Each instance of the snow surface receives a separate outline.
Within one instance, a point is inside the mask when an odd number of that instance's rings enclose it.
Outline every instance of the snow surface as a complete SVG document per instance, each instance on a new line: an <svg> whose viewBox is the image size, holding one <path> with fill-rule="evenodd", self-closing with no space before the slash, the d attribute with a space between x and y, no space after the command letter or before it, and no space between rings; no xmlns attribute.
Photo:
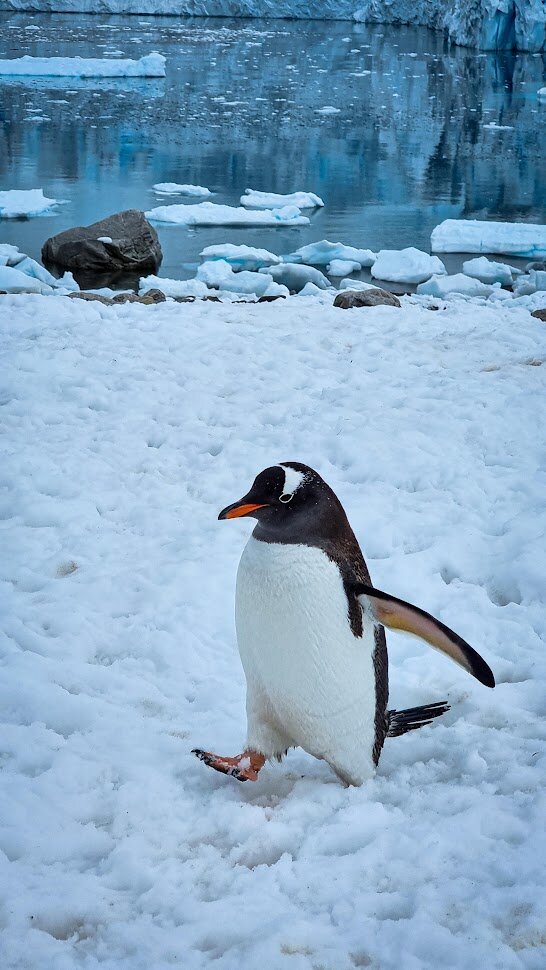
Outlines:
<svg viewBox="0 0 546 970"><path fill-rule="evenodd" d="M156 194L168 195L208 196L212 195L211 191L207 188L202 186L189 184L180 184L173 182L166 182L162 183L157 183L152 186Z"/></svg>
<svg viewBox="0 0 546 970"><path fill-rule="evenodd" d="M227 243L207 247L201 251L200 256L207 260L222 259L229 263L234 270L257 270L261 268L280 263L281 258L265 249Z"/></svg>
<svg viewBox="0 0 546 970"><path fill-rule="evenodd" d="M309 219L301 214L299 208L292 206L285 206L279 209L265 210L248 210L243 207L234 207L207 202L195 204L176 204L157 207L145 213L146 217L152 221L169 224L218 226L223 225L233 226L237 225L286 226L308 225Z"/></svg>
<svg viewBox="0 0 546 970"><path fill-rule="evenodd" d="M323 207L325 202L317 195L311 192L297 191L286 195L259 191L247 188L240 199L241 205L251 208L263 209L278 208L285 206L295 206L301 209Z"/></svg>
<svg viewBox="0 0 546 970"><path fill-rule="evenodd" d="M283 261L293 263L301 262L314 265L327 265L333 260L338 259L357 262L363 267L370 267L377 258L377 253L367 249L360 249L337 242L333 243L326 240L321 240L304 246L293 252L282 257Z"/></svg>
<svg viewBox="0 0 546 970"><path fill-rule="evenodd" d="M371 269L371 275L376 278L387 281L409 283L420 283L430 278L433 274L441 275L447 272L443 263L437 256L432 256L413 247L409 247L402 250L380 250Z"/></svg>
<svg viewBox="0 0 546 970"><path fill-rule="evenodd" d="M488 260L486 257L478 257L463 262L463 270L464 274L475 278L485 283L493 283L498 282L502 284L511 284L515 276L519 275L520 271L508 264Z"/></svg>
<svg viewBox="0 0 546 970"><path fill-rule="evenodd" d="M62 203L58 200L46 197L41 189L33 189L31 190L14 190L0 191L0 218L29 218L49 213L53 207Z"/></svg>
<svg viewBox="0 0 546 970"><path fill-rule="evenodd" d="M449 4L442 0L317 0L312 4L303 4L297 0L100 0L100 11L111 14L120 13L231 17L285 18L353 20L372 23L397 23L421 25L445 31L452 42L465 46L478 47L489 50L513 48L539 52L545 45L546 10L542 0L453 0ZM0 0L0 10L29 10L97 13L97 0ZM324 106L321 113L332 114L340 111L333 106Z"/></svg>
<svg viewBox="0 0 546 970"><path fill-rule="evenodd" d="M494 253L535 258L542 258L546 256L546 225L523 223L447 219L434 229L431 236L431 249L436 252L477 252Z"/></svg>
<svg viewBox="0 0 546 970"><path fill-rule="evenodd" d="M12 59L0 59L0 75L19 76L115 77L165 77L165 57L157 52L153 52L136 60L130 59L66 57L33 57L28 55Z"/></svg>
<svg viewBox="0 0 546 970"><path fill-rule="evenodd" d="M342 311L303 297L260 306L209 304L105 307L59 297L1 297L3 418L1 604L2 803L0 811L3 970L165 970L176 965L188 970L352 970L359 966L385 970L542 970L544 963L544 696L546 675L544 586L546 512L543 419L546 329L523 308L452 303L436 312L407 297L402 307ZM375 584L429 609L471 641L493 666L499 686L490 692L446 659L413 639L389 634L392 707L449 699L451 712L429 728L387 742L376 778L361 789L343 788L325 765L299 751L264 769L257 783L241 785L206 768L189 753L196 744L233 755L244 738L244 681L235 643L233 616L235 571L251 522L218 523L218 510L245 493L260 468L293 458L316 466L339 494L364 548Z"/></svg>

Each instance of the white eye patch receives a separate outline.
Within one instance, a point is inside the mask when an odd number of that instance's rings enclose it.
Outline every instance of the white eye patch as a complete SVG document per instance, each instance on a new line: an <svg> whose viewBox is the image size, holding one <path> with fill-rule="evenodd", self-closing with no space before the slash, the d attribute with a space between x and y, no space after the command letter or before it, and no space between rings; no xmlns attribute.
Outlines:
<svg viewBox="0 0 546 970"><path fill-rule="evenodd" d="M281 502L286 503L290 501L298 488L302 483L305 477L304 473L301 472L284 465L279 465L283 470L285 477L283 492L280 498Z"/></svg>

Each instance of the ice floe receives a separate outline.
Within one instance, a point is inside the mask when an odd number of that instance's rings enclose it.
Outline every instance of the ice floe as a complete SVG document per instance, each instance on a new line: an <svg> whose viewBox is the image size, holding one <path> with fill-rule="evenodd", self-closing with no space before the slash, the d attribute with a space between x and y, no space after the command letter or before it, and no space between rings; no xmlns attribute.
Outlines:
<svg viewBox="0 0 546 970"><path fill-rule="evenodd" d="M61 200L46 197L41 189L32 189L30 190L14 190L0 191L0 219L19 218L25 217L29 218L47 214L56 206L62 204Z"/></svg>
<svg viewBox="0 0 546 970"><path fill-rule="evenodd" d="M281 194L258 191L251 189L246 189L240 200L241 205L249 208L262 209L273 209L291 205L303 209L315 208L324 206L323 200L317 195L311 192L299 191L285 195Z"/></svg>
<svg viewBox="0 0 546 970"><path fill-rule="evenodd" d="M371 267L377 258L377 253L367 249L360 249L337 242L333 243L326 240L321 240L306 245L289 254L282 256L283 262L298 263L305 263L313 265L326 265L337 259L358 262L362 268Z"/></svg>
<svg viewBox="0 0 546 970"><path fill-rule="evenodd" d="M537 93L538 99L546 101L546 87L542 87L544 88L539 89Z"/></svg>
<svg viewBox="0 0 546 970"><path fill-rule="evenodd" d="M537 258L546 256L546 225L541 224L500 222L496 221L458 220L449 219L436 226L431 235L431 247L434 252L481 253L492 253Z"/></svg>
<svg viewBox="0 0 546 970"><path fill-rule="evenodd" d="M244 270L236 273L226 260L219 259L202 263L197 269L196 279L204 283L209 287L230 292L253 294L259 297L265 295L269 285L273 282L272 276L268 274L266 269L258 273Z"/></svg>
<svg viewBox="0 0 546 970"><path fill-rule="evenodd" d="M539 292L546 291L546 271L531 270L528 274L522 275L515 280L513 286L514 293L518 296L530 295Z"/></svg>
<svg viewBox="0 0 546 970"><path fill-rule="evenodd" d="M328 289L331 284L321 271L310 266L300 264L288 263L283 263L262 269L258 272L262 274L268 273L275 282L285 285L290 291L299 292L308 282L312 282L320 289Z"/></svg>
<svg viewBox="0 0 546 970"><path fill-rule="evenodd" d="M0 75L38 77L36 76L79 77L149 77L154 78L165 77L166 58L158 52L153 52L137 60L129 59L66 57L35 57L27 55L12 59L0 59Z"/></svg>
<svg viewBox="0 0 546 970"><path fill-rule="evenodd" d="M494 291L494 287L481 282L477 279L459 273L451 275L434 275L426 281L419 284L416 290L417 294L425 294L437 297L448 298L453 295L463 295L469 297L489 297Z"/></svg>
<svg viewBox="0 0 546 970"><path fill-rule="evenodd" d="M361 280L346 278L340 281L338 289L341 290L359 290L376 289L381 288L379 284L371 283Z"/></svg>
<svg viewBox="0 0 546 970"><path fill-rule="evenodd" d="M159 289L168 297L180 297L193 296L197 298L201 298L211 293L206 283L196 279L184 280L178 280L150 275L139 280L139 295L143 295L150 290L155 289Z"/></svg>
<svg viewBox="0 0 546 970"><path fill-rule="evenodd" d="M326 270L329 275L335 277L343 277L352 272L362 270L360 262L343 259L334 259L327 265Z"/></svg>
<svg viewBox="0 0 546 970"><path fill-rule="evenodd" d="M443 263L437 256L432 256L413 247L409 247L401 250L381 250L371 269L371 275L378 279L387 281L412 284L424 282L433 275L443 275L447 272Z"/></svg>
<svg viewBox="0 0 546 970"><path fill-rule="evenodd" d="M190 184L180 184L173 182L154 183L153 189L157 194L164 195L171 195L204 196L208 196L212 195L211 191L206 187Z"/></svg>
<svg viewBox="0 0 546 970"><path fill-rule="evenodd" d="M463 273L480 281L491 284L497 282L506 285L512 283L514 278L520 275L521 271L508 264L489 260L484 256L471 259L463 262Z"/></svg>
<svg viewBox="0 0 546 970"><path fill-rule="evenodd" d="M281 258L265 249L257 248L244 245L236 245L228 243L206 247L199 255L205 260L224 260L230 264L234 270L257 270L261 268L280 263Z"/></svg>
<svg viewBox="0 0 546 970"><path fill-rule="evenodd" d="M38 292L44 295L58 291L69 292L79 289L72 274L68 271L60 278L54 277L46 268L11 244L0 244L0 289L9 293Z"/></svg>
<svg viewBox="0 0 546 970"><path fill-rule="evenodd" d="M146 217L152 221L168 224L185 225L218 226L250 226L255 225L272 227L277 226L296 226L309 224L309 219L301 214L300 208L293 206L285 206L279 209L251 210L241 207L235 207L207 202L193 204L176 204L156 207L146 212Z"/></svg>

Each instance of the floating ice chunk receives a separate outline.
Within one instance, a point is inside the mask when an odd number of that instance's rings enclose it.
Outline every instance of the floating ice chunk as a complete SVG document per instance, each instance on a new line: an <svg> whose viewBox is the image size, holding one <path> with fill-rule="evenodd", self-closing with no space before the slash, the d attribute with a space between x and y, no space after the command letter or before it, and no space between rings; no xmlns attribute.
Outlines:
<svg viewBox="0 0 546 970"><path fill-rule="evenodd" d="M546 290L546 271L531 270L528 274L520 276L513 284L513 291L518 296L531 295L537 292Z"/></svg>
<svg viewBox="0 0 546 970"><path fill-rule="evenodd" d="M137 60L129 59L110 59L71 57L33 57L28 55L13 59L0 59L0 75L18 76L115 77L165 77L165 57L157 52L153 52Z"/></svg>
<svg viewBox="0 0 546 970"><path fill-rule="evenodd" d="M369 283L361 280L349 279L342 279L339 285L339 290L359 290L376 289L381 288L376 284Z"/></svg>
<svg viewBox="0 0 546 970"><path fill-rule="evenodd" d="M513 275L519 275L519 271L507 264L488 260L485 256L468 260L463 263L463 271L466 275L490 284L497 282L504 284L511 284L513 280Z"/></svg>
<svg viewBox="0 0 546 970"><path fill-rule="evenodd" d="M332 115L340 113L341 109L330 105L327 105L315 110L315 114L316 113L323 115Z"/></svg>
<svg viewBox="0 0 546 970"><path fill-rule="evenodd" d="M297 296L309 296L327 298L325 299L332 299L326 295L325 290L319 287L315 283L308 281L302 289L298 292Z"/></svg>
<svg viewBox="0 0 546 970"><path fill-rule="evenodd" d="M176 204L157 207L145 213L146 217L152 221L169 224L217 226L221 225L234 226L238 225L285 226L307 225L309 221L308 217L302 215L298 207L292 206L269 210L249 210L243 207L234 207L207 202L193 204Z"/></svg>
<svg viewBox="0 0 546 970"><path fill-rule="evenodd" d="M368 249L359 249L339 243L333 243L326 240L321 240L302 247L294 252L282 257L283 262L296 263L304 263L314 265L326 265L337 259L358 262L361 267L370 267L377 258L377 254Z"/></svg>
<svg viewBox="0 0 546 970"><path fill-rule="evenodd" d="M280 257L266 250L243 245L227 244L210 246L201 251L200 256L208 260L223 259L231 265L235 271L240 270L257 270L263 267L280 263Z"/></svg>
<svg viewBox="0 0 546 970"><path fill-rule="evenodd" d="M11 293L33 293L46 295L54 292L53 288L35 277L29 276L25 273L15 268L7 266L0 266L0 291Z"/></svg>
<svg viewBox="0 0 546 970"><path fill-rule="evenodd" d="M539 89L537 93L537 95L540 101L541 100L546 101L546 87L542 87L544 88Z"/></svg>
<svg viewBox="0 0 546 970"><path fill-rule="evenodd" d="M447 272L443 263L437 256L432 256L413 247L409 247L402 250L381 250L378 254L376 262L372 266L371 273L373 277L381 280L411 284L423 282L433 276L445 275Z"/></svg>
<svg viewBox="0 0 546 970"><path fill-rule="evenodd" d="M526 223L509 223L489 221L465 220L457 220L447 219L432 230L431 247L434 252L493 253L538 258L546 257L546 225Z"/></svg>
<svg viewBox="0 0 546 970"><path fill-rule="evenodd" d="M5 243L0 243L0 258L2 261L2 265L9 265L14 266L24 258L24 254L20 253L17 246Z"/></svg>
<svg viewBox="0 0 546 970"><path fill-rule="evenodd" d="M75 281L72 273L66 272L62 278L55 278L44 266L20 251L17 247L9 244L0 244L0 266L15 268L30 279L36 280L52 290L59 289L66 291L78 290L79 286ZM28 288L27 292L36 292L36 290Z"/></svg>
<svg viewBox="0 0 546 970"><path fill-rule="evenodd" d="M330 283L320 270L314 268L306 265L282 262L281 264L262 269L258 272L261 274L269 273L276 282L283 284L292 292L299 292L303 289L307 282L311 282L321 289L329 289Z"/></svg>
<svg viewBox="0 0 546 970"><path fill-rule="evenodd" d="M513 126L500 125L494 122L489 122L482 126L484 129L501 131L510 130L514 130Z"/></svg>
<svg viewBox="0 0 546 970"><path fill-rule="evenodd" d="M361 270L362 268L361 264L356 261L341 259L333 259L327 266L326 270L329 275L335 277L342 277L352 272Z"/></svg>
<svg viewBox="0 0 546 970"><path fill-rule="evenodd" d="M253 294L259 297L265 294L269 285L273 282L272 276L268 274L266 269L259 273L244 271L235 273L231 265L225 260L215 260L205 262L198 268L196 278L210 287L230 292Z"/></svg>
<svg viewBox="0 0 546 970"><path fill-rule="evenodd" d="M287 287L274 281L272 281L268 286L263 295L263 296L268 297L274 296L279 297L289 297L290 293Z"/></svg>
<svg viewBox="0 0 546 970"><path fill-rule="evenodd" d="M452 295L464 295L470 297L487 297L492 293L494 288L466 275L460 273L452 275L435 275L426 281L419 284L416 290L417 294L422 294L431 295L436 297L447 298Z"/></svg>
<svg viewBox="0 0 546 970"><path fill-rule="evenodd" d="M172 182L154 183L153 188L157 194L166 195L208 196L212 195L211 191L207 188L202 186L189 184L180 184Z"/></svg>
<svg viewBox="0 0 546 970"><path fill-rule="evenodd" d="M246 189L240 200L241 205L249 208L262 209L277 208L288 205L293 205L300 209L315 208L324 206L323 200L316 194L310 192L298 191L287 195L263 192L250 189Z"/></svg>
<svg viewBox="0 0 546 970"><path fill-rule="evenodd" d="M30 190L16 190L0 191L0 218L29 218L46 214L54 207L62 203L58 200L47 198L44 194L42 189L34 189Z"/></svg>
<svg viewBox="0 0 546 970"><path fill-rule="evenodd" d="M199 298L208 295L210 291L206 284L196 279L184 280L175 280L167 278L161 278L154 275L150 275L139 280L139 295L143 295L151 289L160 289L167 297L178 297L193 296Z"/></svg>

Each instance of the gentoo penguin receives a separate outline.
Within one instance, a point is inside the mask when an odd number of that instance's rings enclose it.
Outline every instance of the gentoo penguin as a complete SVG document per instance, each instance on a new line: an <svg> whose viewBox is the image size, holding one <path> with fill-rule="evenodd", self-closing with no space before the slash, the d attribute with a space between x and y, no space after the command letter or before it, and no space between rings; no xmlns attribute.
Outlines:
<svg viewBox="0 0 546 970"><path fill-rule="evenodd" d="M243 753L229 758L194 748L196 756L214 769L242 781L255 780L267 759L281 759L289 748L298 746L315 757L325 760L345 783L358 786L373 775L385 740L421 727L450 708L443 702L398 711L388 710L388 660L384 627L413 633L444 653L488 687L496 685L491 669L478 653L451 629L421 609L373 587L364 558L340 500L316 471L299 462L284 462L261 471L247 495L218 514L220 520L251 516L258 520L241 556L236 585L236 624L238 644L247 683L247 740Z"/></svg>

